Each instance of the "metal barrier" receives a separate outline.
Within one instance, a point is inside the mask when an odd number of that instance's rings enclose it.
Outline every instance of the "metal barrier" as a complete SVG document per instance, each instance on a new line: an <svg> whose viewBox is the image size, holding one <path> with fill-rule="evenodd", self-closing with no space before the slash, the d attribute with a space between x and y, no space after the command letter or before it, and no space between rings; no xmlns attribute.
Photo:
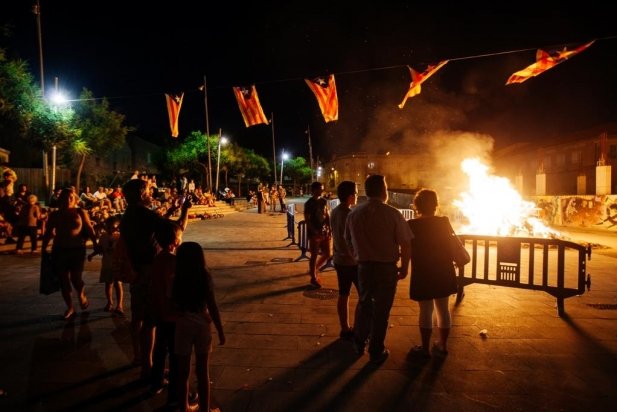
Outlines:
<svg viewBox="0 0 617 412"><path fill-rule="evenodd" d="M306 227L306 222L303 220L298 223L298 246L302 254L294 261L299 261L302 259L310 259L306 254L308 250L308 239Z"/></svg>
<svg viewBox="0 0 617 412"><path fill-rule="evenodd" d="M591 247L556 239L486 236L478 235L458 235L470 251L471 261L467 266L458 269L458 283L457 304L464 298L464 285L476 283L544 291L557 298L557 310L560 317L564 315L564 299L570 297L583 294L590 286L590 277L586 272L586 258L591 259ZM566 265L566 255L570 257L569 262L575 261L577 269L572 269L572 264ZM469 266L471 274L467 275L464 270ZM538 254L542 255L537 259Z"/></svg>
<svg viewBox="0 0 617 412"><path fill-rule="evenodd" d="M287 205L287 214L286 212L287 220L286 226L287 230L287 237L283 240L291 239L291 243L287 246L290 246L296 244L295 237L295 204L291 203L292 204Z"/></svg>
<svg viewBox="0 0 617 412"><path fill-rule="evenodd" d="M405 219L405 220L409 220L414 218L414 213L413 209L398 209Z"/></svg>

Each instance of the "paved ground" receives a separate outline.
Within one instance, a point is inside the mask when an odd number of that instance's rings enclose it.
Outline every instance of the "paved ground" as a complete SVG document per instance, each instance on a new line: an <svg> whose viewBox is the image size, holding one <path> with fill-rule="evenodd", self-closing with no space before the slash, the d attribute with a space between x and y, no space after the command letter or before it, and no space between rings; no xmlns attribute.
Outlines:
<svg viewBox="0 0 617 412"><path fill-rule="evenodd" d="M592 289L581 296L565 299L566 318L558 318L554 298L544 292L478 285L466 286L466 297L459 306L452 305L453 321L449 356L422 361L409 356L410 347L419 342L417 305L408 299L408 279L400 283L392 313L386 343L392 354L381 367L370 367L367 356L355 357L349 342L338 339L339 329L336 314L336 276L330 269L323 274L324 288L318 293L307 288L307 260L294 261L301 253L286 237L285 214L256 214L254 210L232 214L221 219L191 222L183 239L201 242L215 276L216 291L227 336L227 345L215 347L212 357L211 374L213 393L223 412L284 411L495 411L578 411L613 410L617 404L617 259L609 253L594 253L587 266L593 280ZM131 354L127 320L103 312L104 296L102 285L97 283L100 258L86 264L87 292L92 306L69 323L60 318L65 308L58 293L48 296L38 295L38 257L1 255L0 264L0 411L142 411L163 410L165 394L149 398L145 387L137 384L138 370L130 367Z"/></svg>

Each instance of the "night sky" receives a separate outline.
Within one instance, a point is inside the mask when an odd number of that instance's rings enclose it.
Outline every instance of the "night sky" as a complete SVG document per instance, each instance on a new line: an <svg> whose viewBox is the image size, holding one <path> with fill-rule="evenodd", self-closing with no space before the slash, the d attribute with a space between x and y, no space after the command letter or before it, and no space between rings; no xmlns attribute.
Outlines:
<svg viewBox="0 0 617 412"><path fill-rule="evenodd" d="M123 1L85 2L41 0L45 79L48 91L58 76L60 88L76 97L84 86L98 97L107 97L113 109L127 115L127 124L137 127L137 134L155 142L170 138L164 93L186 92L180 118L180 138L193 130L205 131L204 95L197 89L207 75L210 133L223 131L223 135L268 157L272 155L272 129L266 125L245 128L231 88L255 83L266 115L273 113L277 156L281 150L308 157L306 128L310 126L314 155L326 159L334 154L352 151L409 151L414 145L421 150L425 137L444 129L489 135L498 147L524 140L542 140L617 120L617 45L616 12L588 1L583 9L555 4L532 7L530 3L509 3L510 7L490 10L478 7L414 6L402 3L389 6L332 6L327 2L282 2L278 5L176 1L154 6L154 2ZM27 60L38 83L39 67L35 17L30 10L36 0L1 2L0 22L13 24L13 37L0 44L12 56ZM591 48L541 75L522 84L504 86L509 75L534 62L536 49L573 48L592 39L599 39ZM302 79L335 73L340 106L338 122L325 124L315 99ZM406 64L417 68L446 59L454 59L422 86L422 94L409 100L403 110L397 107L411 82ZM471 57L516 50L528 51L475 58Z"/></svg>

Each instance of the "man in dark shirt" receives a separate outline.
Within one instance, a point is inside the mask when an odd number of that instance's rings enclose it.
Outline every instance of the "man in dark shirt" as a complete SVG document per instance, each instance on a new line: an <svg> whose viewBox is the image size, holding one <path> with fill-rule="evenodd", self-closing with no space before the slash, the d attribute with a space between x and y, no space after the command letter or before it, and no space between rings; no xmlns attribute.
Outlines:
<svg viewBox="0 0 617 412"><path fill-rule="evenodd" d="M151 300L151 280L150 275L153 262L157 252L157 244L154 236L162 224L177 208L171 207L166 216L162 217L144 205L150 204L148 182L141 179L131 179L124 185L123 190L127 203L127 207L122 217L120 225L120 233L126 245L129 259L133 269L137 274L137 279L130 285L131 301L131 327L134 355L134 364L139 364L142 368L141 378L145 379L149 378L152 363L152 359L154 323ZM188 211L191 204L188 198L181 206L181 215L178 222L183 231L186 227Z"/></svg>
<svg viewBox="0 0 617 412"><path fill-rule="evenodd" d="M310 283L317 288L321 288L321 283L317 275L317 268L322 266L327 260L331 258L331 250L330 246L331 234L330 220L327 202L321 195L323 192L323 184L319 182L313 182L311 186L312 197L305 202L304 207L304 218L306 226L310 255L309 265Z"/></svg>

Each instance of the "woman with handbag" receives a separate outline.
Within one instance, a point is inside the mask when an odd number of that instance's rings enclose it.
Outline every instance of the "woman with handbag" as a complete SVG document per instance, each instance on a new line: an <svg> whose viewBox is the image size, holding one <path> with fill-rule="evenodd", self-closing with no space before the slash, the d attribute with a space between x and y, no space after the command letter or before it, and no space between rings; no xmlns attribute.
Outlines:
<svg viewBox="0 0 617 412"><path fill-rule="evenodd" d="M451 316L449 310L449 296L457 292L457 281L454 266L450 239L453 235L448 217L435 215L439 204L437 194L434 190L422 189L416 194L413 203L418 217L407 222L415 236L412 240L411 255L412 268L410 284L410 298L419 302L419 325L422 345L412 347L412 352L425 357L430 357L431 352L435 355L447 355L447 341L451 326ZM435 341L429 351L433 325L433 312L435 316L439 340Z"/></svg>
<svg viewBox="0 0 617 412"><path fill-rule="evenodd" d="M49 242L53 238L51 257L53 268L60 281L60 286L63 298L68 308L64 314L64 319L69 320L75 315L75 311L72 300L72 286L77 291L81 309L86 310L89 305L85 292L85 286L82 277L86 255L86 242L88 238L92 241L94 249L98 251L97 240L88 216L84 210L77 207L78 201L77 196L72 189L62 189L58 200L59 208L50 215L42 241L42 252L46 255Z"/></svg>

